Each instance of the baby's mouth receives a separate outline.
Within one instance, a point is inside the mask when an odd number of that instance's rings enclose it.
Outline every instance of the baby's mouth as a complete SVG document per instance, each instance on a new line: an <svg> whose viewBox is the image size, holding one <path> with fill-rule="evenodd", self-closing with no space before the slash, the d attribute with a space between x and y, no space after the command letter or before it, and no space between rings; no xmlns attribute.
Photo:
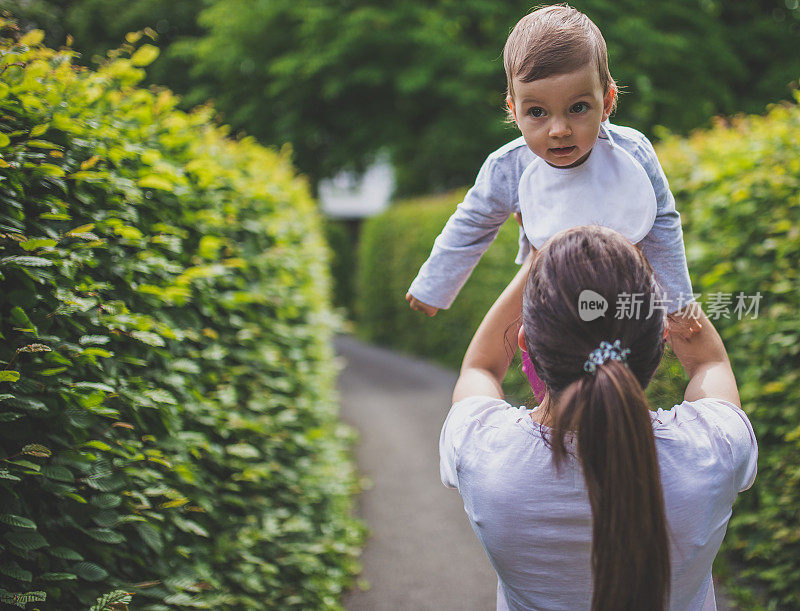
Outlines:
<svg viewBox="0 0 800 611"><path fill-rule="evenodd" d="M558 156L567 156L571 154L578 147L574 146L570 146L568 147L556 147L548 149L555 155Z"/></svg>

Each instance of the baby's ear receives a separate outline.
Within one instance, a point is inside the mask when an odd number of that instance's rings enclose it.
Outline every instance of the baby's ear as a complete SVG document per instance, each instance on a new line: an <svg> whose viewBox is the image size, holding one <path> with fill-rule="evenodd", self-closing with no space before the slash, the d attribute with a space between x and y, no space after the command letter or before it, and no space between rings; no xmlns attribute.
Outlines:
<svg viewBox="0 0 800 611"><path fill-rule="evenodd" d="M506 101L507 106L515 120L516 121L515 111L512 96L508 95L507 94Z"/></svg>
<svg viewBox="0 0 800 611"><path fill-rule="evenodd" d="M616 91L616 86L612 84L609 88L604 97L603 104L603 116L602 120L604 121L608 119L611 113L613 108Z"/></svg>

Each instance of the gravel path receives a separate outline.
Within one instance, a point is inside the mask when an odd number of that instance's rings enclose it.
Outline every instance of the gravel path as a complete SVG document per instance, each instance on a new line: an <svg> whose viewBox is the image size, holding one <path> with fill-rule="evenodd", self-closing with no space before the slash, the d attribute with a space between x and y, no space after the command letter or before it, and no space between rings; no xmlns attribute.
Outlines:
<svg viewBox="0 0 800 611"><path fill-rule="evenodd" d="M374 484L359 497L358 514L366 520L372 532L361 559L364 568L361 578L370 583L370 589L350 591L343 599L347 611L399 611L408 610L473 611L494 609L497 578L470 526L457 491L445 488L439 479L438 460L438 436L449 406L456 375L454 371L384 349L364 344L348 336L336 338L337 353L345 365L339 379L343 420L357 429L361 436L355 451L359 469ZM717 589L718 611L732 609Z"/></svg>

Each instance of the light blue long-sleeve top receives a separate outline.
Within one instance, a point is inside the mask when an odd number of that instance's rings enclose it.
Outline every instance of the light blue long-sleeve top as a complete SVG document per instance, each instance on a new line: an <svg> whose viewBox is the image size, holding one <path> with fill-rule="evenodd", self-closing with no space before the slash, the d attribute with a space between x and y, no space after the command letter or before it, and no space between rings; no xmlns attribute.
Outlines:
<svg viewBox="0 0 800 611"><path fill-rule="evenodd" d="M518 189L521 175L536 156L527 146L522 136L490 154L478 173L474 186L470 189L435 241L430 255L411 284L409 292L420 301L438 308L449 308L481 257L495 238L500 228L510 215L520 211ZM680 216L663 170L650 141L636 129L614 125L607 121L601 125L599 138L612 138L615 144L621 146L641 164L653 185L657 202L657 214L652 228L639 245L656 273L656 279L664 293L664 304L667 313L672 313L695 300L686 260ZM530 250L530 244L520 229L520 247L516 262L521 265Z"/></svg>

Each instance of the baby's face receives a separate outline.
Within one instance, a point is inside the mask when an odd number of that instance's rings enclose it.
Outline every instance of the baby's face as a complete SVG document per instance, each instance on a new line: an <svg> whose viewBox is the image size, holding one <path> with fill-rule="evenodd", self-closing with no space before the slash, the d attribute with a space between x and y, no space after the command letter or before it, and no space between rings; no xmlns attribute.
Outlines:
<svg viewBox="0 0 800 611"><path fill-rule="evenodd" d="M514 100L508 100L516 121L529 148L537 155L551 165L559 167L573 167L585 161L597 139L601 122L607 119L610 113L613 100L613 89L604 95L596 67L590 64L573 72L552 76L526 83L514 78Z"/></svg>

